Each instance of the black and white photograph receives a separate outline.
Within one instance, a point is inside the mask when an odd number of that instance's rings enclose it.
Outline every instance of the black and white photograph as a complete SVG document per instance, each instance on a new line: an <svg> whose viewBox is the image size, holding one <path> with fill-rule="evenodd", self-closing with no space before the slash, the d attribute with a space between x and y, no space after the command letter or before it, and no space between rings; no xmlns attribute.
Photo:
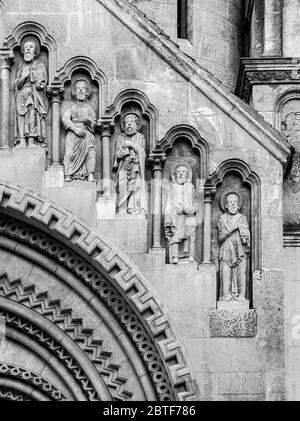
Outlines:
<svg viewBox="0 0 300 421"><path fill-rule="evenodd" d="M98 416L122 416L131 419L147 416L200 417L204 403L300 402L300 0L0 0L0 402L95 402Z"/></svg>

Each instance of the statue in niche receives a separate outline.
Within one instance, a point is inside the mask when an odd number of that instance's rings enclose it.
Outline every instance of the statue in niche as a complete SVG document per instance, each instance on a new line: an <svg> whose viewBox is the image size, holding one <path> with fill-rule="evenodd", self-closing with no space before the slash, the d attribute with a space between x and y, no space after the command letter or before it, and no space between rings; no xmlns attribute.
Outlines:
<svg viewBox="0 0 300 421"><path fill-rule="evenodd" d="M175 166L172 172L172 180L165 210L165 234L169 242L169 260L171 264L178 264L181 258L191 262L195 262L195 251L196 229L197 225L196 220L197 205L196 192L194 185L191 183L193 175L192 168L186 164L180 164Z"/></svg>
<svg viewBox="0 0 300 421"><path fill-rule="evenodd" d="M248 222L246 217L239 212L242 206L242 198L240 194L236 192L226 192L221 199L221 209L225 212L220 218L218 224L218 237L221 244L220 255L220 281L223 294L218 301L232 301L234 300L243 302L246 301L247 269L247 262L250 251L250 232Z"/></svg>
<svg viewBox="0 0 300 421"><path fill-rule="evenodd" d="M142 115L137 109L132 107L121 115L121 125L123 132L118 137L116 141L115 156L113 170L117 172L117 177L116 188L118 195L118 199L117 210L119 214L142 214L146 212L147 206L146 196L145 173L146 145L145 137L139 132L142 122Z"/></svg>
<svg viewBox="0 0 300 421"><path fill-rule="evenodd" d="M46 131L46 118L48 111L48 102L46 94L46 88L48 81L48 75L46 67L44 63L37 58L40 56L40 44L37 38L29 36L23 39L21 45L21 52L23 55L23 60L17 72L15 83L16 110L15 123L15 129L14 136L16 139L15 144L16 148L22 148L40 146L47 148Z"/></svg>
<svg viewBox="0 0 300 421"><path fill-rule="evenodd" d="M88 103L88 99L91 94L91 84L86 80L82 78L75 82L72 90L72 94L75 99L75 103L65 112L62 118L63 125L68 132L66 138L64 162L65 170L65 181L70 182L74 180L86 180L90 182L95 181L96 152L95 131L97 126L96 113Z"/></svg>

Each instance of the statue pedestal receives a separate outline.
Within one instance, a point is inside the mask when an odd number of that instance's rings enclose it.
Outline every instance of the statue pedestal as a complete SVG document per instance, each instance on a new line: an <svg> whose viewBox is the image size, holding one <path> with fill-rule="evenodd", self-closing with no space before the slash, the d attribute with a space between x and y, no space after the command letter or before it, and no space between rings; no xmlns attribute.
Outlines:
<svg viewBox="0 0 300 421"><path fill-rule="evenodd" d="M217 309L220 310L239 311L245 311L249 310L250 305L248 300L244 301L239 301L234 300L230 301L218 301L217 304Z"/></svg>
<svg viewBox="0 0 300 421"><path fill-rule="evenodd" d="M134 218L138 215L116 215L115 219L109 220L97 220L97 228L100 234L104 236L109 242L112 245L126 253L147 253L147 221L145 217Z"/></svg>
<svg viewBox="0 0 300 421"><path fill-rule="evenodd" d="M97 220L111 220L115 218L116 212L116 201L115 197L111 196L102 196L98 198L97 203Z"/></svg>
<svg viewBox="0 0 300 421"><path fill-rule="evenodd" d="M63 188L64 186L64 167L61 165L52 164L54 165L49 166L45 174L45 187L48 188Z"/></svg>
<svg viewBox="0 0 300 421"><path fill-rule="evenodd" d="M13 149L0 149L0 179L5 180L29 189L38 193L40 193L42 189L42 180L46 165L46 150L40 147L33 147L35 148Z"/></svg>

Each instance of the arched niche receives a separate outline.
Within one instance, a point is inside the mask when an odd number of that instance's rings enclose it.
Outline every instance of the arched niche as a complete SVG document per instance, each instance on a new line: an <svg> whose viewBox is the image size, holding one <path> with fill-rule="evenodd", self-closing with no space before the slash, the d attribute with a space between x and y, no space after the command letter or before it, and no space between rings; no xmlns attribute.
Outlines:
<svg viewBox="0 0 300 421"><path fill-rule="evenodd" d="M275 126L288 140L295 149L291 162L284 180L284 188L283 192L284 198L284 225L289 228L299 228L300 224L300 221L297 209L299 205L300 195L300 88L291 88L282 93L278 98L275 105Z"/></svg>
<svg viewBox="0 0 300 421"><path fill-rule="evenodd" d="M43 62L47 68L48 76L48 85L54 76L56 65L56 44L54 40L47 32L43 26L35 22L25 22L17 26L9 36L5 39L5 47L13 52L14 60L10 73L10 113L9 130L10 146L13 147L13 139L16 134L15 125L16 127L16 116L15 112L16 108L15 95L15 81L18 70L23 60L21 52L21 41L27 36L32 36L38 39L41 47L38 60ZM48 112L46 120L46 134L48 146L50 148L51 140L51 120L50 103L48 107Z"/></svg>
<svg viewBox="0 0 300 421"><path fill-rule="evenodd" d="M158 301L143 278L125 256L114 250L71 213L33 193L6 182L0 182L0 317L5 319L8 338L15 343L15 353L14 364L32 372L30 361L43 368L43 361L48 362L47 373L52 372L50 382L72 400L129 400L138 397L143 400L189 400L195 398L191 377L186 365L184 354ZM31 357L27 359L22 348L27 349ZM6 359L13 353L7 352Z"/></svg>
<svg viewBox="0 0 300 421"><path fill-rule="evenodd" d="M97 120L99 117L99 106L101 109L101 105L99 104L100 98L99 94L100 88L98 80L94 79L88 69L78 67L71 73L69 77L65 79L62 83L64 90L64 98L61 105L61 119L64 114L75 102L75 100L72 94L72 90L74 86L74 84L78 79L83 78L89 82L91 87L91 94L88 100L90 106L92 107L96 114ZM101 165L101 157L100 138L100 134L96 132L95 134L96 144L97 159L96 160L96 167L95 171L97 179L100 179ZM62 165L64 157L65 151L65 143L67 134L67 130L63 126L60 121L61 127L60 151L61 163Z"/></svg>
<svg viewBox="0 0 300 421"><path fill-rule="evenodd" d="M25 36L30 35L35 36L39 41L42 49L47 52L49 57L48 59L49 63L48 67L49 71L49 81L53 80L55 75L57 63L57 48L56 43L54 39L46 30L43 26L38 23L31 21L27 21L29 22L24 22L16 26L12 33L7 36L4 42L5 47L11 50L15 50L19 48L22 40Z"/></svg>
<svg viewBox="0 0 300 421"><path fill-rule="evenodd" d="M247 164L239 160L229 160L222 163L210 178L209 180L211 184L216 190L212 207L212 260L217 268L218 290L218 298L220 293L219 276L219 259L220 245L218 239L218 231L217 229L218 221L223 212L220 206L220 201L223 194L229 191L236 191L243 197L243 205L241 211L247 218L250 227L251 237L251 253L248 268L247 298L252 302L252 277L255 271L261 269L261 228L260 224L261 212L260 208L261 198L261 194L260 181L257 175L253 172Z"/></svg>
<svg viewBox="0 0 300 421"><path fill-rule="evenodd" d="M143 124L142 129L145 133L148 146L150 154L156 146L158 138L159 117L156 109L150 102L148 98L145 94L138 90L134 89L128 89L118 94L114 101L112 105L105 110L104 117L108 119L115 120L120 116L122 108L130 104L134 104L141 110L144 120ZM148 126L146 130L146 121Z"/></svg>
<svg viewBox="0 0 300 421"><path fill-rule="evenodd" d="M107 106L107 97L108 87L107 89L108 82L105 74L100 70L98 66L93 60L88 57L82 56L76 56L67 61L61 69L57 70L54 79L54 83L59 84L63 86L71 83L73 75L83 73L88 75L93 83L98 86L98 90L97 107L96 111L99 118L102 116L104 111Z"/></svg>
<svg viewBox="0 0 300 421"><path fill-rule="evenodd" d="M197 259L200 263L202 259L203 216L204 218L203 198L203 188L206 177L208 149L207 143L203 140L197 131L193 127L185 125L181 125L171 129L160 143L156 147L166 155L166 159L162 175L163 180L162 197L162 226L164 223L164 213L168 196L173 167L177 165L183 163L190 165L193 170L193 178L192 182L196 188L197 199L198 203L197 222L196 246L197 254ZM162 243L168 254L168 246L164 231L164 227L162 227Z"/></svg>

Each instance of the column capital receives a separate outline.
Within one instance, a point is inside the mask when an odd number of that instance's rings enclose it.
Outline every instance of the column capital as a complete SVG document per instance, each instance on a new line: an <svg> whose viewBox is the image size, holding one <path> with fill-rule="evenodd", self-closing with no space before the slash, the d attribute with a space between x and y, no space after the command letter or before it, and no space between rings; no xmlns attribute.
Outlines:
<svg viewBox="0 0 300 421"><path fill-rule="evenodd" d="M104 118L98 120L97 123L98 128L101 134L101 136L111 136L113 133L115 128L115 124L112 119Z"/></svg>
<svg viewBox="0 0 300 421"><path fill-rule="evenodd" d="M216 192L216 188L210 180L207 180L207 181L204 186L204 203L212 203L213 199L214 196Z"/></svg>
<svg viewBox="0 0 300 421"><path fill-rule="evenodd" d="M65 91L63 86L59 85L49 85L47 88L47 95L51 102L58 102L60 103L64 97L64 95Z"/></svg>
<svg viewBox="0 0 300 421"><path fill-rule="evenodd" d="M163 165L163 164L166 160L166 154L162 152L155 152L150 154L148 159L151 164L152 162L153 167L152 170L155 171L162 171Z"/></svg>
<svg viewBox="0 0 300 421"><path fill-rule="evenodd" d="M0 67L1 69L5 68L10 70L11 67L14 62L14 54L12 50L2 48L1 50L0 48Z"/></svg>

